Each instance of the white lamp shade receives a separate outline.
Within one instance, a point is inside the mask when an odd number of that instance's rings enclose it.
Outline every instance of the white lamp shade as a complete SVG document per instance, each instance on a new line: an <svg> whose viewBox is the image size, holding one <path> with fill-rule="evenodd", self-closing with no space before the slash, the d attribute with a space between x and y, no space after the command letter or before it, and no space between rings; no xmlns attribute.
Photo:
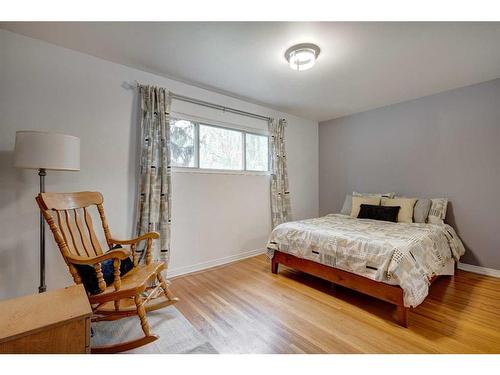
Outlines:
<svg viewBox="0 0 500 375"><path fill-rule="evenodd" d="M80 170L80 139L74 136L61 134L37 131L16 131L14 158L14 166L18 168L76 171Z"/></svg>

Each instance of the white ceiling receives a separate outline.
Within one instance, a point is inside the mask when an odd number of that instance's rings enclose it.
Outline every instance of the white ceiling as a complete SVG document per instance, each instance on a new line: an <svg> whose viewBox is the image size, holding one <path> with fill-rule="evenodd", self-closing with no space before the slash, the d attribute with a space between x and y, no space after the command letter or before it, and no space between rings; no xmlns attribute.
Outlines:
<svg viewBox="0 0 500 375"><path fill-rule="evenodd" d="M0 27L118 63L166 76L265 105L300 116L321 121L346 115L500 77L500 23L387 23L295 22L239 23L208 22L114 23L28 23L1 23ZM291 44L310 42L320 45L321 53L315 67L308 71L296 72L289 69L282 54Z"/></svg>

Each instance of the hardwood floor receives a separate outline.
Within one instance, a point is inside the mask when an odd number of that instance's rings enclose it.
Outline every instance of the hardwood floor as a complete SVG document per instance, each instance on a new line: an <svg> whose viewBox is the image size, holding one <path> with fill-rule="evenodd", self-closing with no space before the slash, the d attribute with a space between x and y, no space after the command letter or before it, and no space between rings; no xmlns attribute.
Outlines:
<svg viewBox="0 0 500 375"><path fill-rule="evenodd" d="M206 336L212 345L221 353L500 353L500 279L458 270L454 277L441 277L432 285L430 294L422 304L409 312L409 327L405 329L395 323L392 316L395 312L395 306L338 286L306 274L281 267L279 275L273 275L266 257L262 255L217 268L172 279L172 291L181 299L176 306L193 325Z"/></svg>

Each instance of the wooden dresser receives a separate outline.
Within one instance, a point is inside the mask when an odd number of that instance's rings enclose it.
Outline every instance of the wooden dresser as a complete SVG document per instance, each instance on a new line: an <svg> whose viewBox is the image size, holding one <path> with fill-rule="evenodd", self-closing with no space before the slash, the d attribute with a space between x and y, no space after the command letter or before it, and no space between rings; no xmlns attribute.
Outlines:
<svg viewBox="0 0 500 375"><path fill-rule="evenodd" d="M82 285L75 285L66 288L35 295L26 296L10 300L0 301L0 353L90 353L90 322L92 311L85 291Z"/></svg>

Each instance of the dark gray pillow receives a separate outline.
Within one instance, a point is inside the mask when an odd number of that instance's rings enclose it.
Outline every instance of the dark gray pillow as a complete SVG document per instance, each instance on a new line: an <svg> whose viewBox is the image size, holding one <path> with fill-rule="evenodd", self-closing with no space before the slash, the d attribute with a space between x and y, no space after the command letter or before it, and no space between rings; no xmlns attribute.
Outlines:
<svg viewBox="0 0 500 375"><path fill-rule="evenodd" d="M414 207L413 215L413 219L415 223L426 223L426 222L428 216L431 205L431 200L429 199L418 199Z"/></svg>
<svg viewBox="0 0 500 375"><path fill-rule="evenodd" d="M352 195L347 194L342 208L340 213L346 215L350 215L352 210Z"/></svg>

